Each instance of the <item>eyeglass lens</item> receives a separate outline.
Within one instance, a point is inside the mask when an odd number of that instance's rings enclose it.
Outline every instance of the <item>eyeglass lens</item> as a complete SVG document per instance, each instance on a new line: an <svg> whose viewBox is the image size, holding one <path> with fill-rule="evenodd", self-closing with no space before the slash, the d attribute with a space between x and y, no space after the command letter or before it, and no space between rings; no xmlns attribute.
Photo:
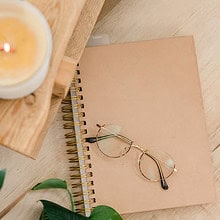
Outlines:
<svg viewBox="0 0 220 220"><path fill-rule="evenodd" d="M105 125L98 130L97 136L99 140L96 142L98 146L102 153L109 157L111 157L115 158L120 157L124 155L129 151L131 147L129 143L125 141L124 137L119 134L121 130L121 127L116 125Z"/></svg>
<svg viewBox="0 0 220 220"><path fill-rule="evenodd" d="M165 152L160 150L157 148L147 149L146 153L144 153L140 156L139 161L139 167L141 172L143 176L152 181L159 181L161 178L160 174L158 171L158 167L156 163L155 162L156 159L160 165L163 172L164 177L166 178L170 176L173 172L175 167L174 161L170 155Z"/></svg>

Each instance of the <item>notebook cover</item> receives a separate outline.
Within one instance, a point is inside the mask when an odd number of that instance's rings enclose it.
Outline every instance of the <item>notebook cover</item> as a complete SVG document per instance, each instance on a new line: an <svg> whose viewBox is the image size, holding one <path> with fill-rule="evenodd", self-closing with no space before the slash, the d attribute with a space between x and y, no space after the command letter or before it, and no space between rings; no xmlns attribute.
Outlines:
<svg viewBox="0 0 220 220"><path fill-rule="evenodd" d="M95 144L85 144L90 146L90 152L95 194L96 201L95 205L102 204L112 206L121 213L128 213L208 203L215 201L215 188L207 136L200 84L193 38L192 36L155 40L86 48L80 62L81 82L84 108L87 133L86 137L93 136L97 133L96 124L117 124L122 126L122 133L138 144L145 148L155 146L171 154L175 161L178 172L167 179L169 190L163 190L158 183L150 182L143 178L138 169L137 159L140 152L132 149L124 158L113 159L103 156Z"/></svg>

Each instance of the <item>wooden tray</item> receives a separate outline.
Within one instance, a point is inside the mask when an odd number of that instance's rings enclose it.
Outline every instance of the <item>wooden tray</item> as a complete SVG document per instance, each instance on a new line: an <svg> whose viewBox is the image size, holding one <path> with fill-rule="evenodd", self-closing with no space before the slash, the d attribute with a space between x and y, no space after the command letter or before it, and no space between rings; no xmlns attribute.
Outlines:
<svg viewBox="0 0 220 220"><path fill-rule="evenodd" d="M97 1L93 0L83 0L79 1L65 0L60 1L58 0L30 0L30 2L37 6L40 9L47 19L50 25L53 35L53 51L51 63L48 75L42 86L34 93L24 98L16 100L0 100L0 144L27 156L32 158L36 158L44 136L50 123L53 119L62 99L65 95L74 73L74 70L78 62L90 34L100 11L104 3L104 0ZM64 57L65 52L69 57Z"/></svg>

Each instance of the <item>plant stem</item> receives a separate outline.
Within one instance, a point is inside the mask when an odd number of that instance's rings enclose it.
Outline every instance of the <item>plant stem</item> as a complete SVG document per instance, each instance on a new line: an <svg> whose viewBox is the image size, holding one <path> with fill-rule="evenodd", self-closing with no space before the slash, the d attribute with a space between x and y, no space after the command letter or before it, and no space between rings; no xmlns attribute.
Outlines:
<svg viewBox="0 0 220 220"><path fill-rule="evenodd" d="M74 211L75 213L75 207L73 197L71 192L67 187L67 192L68 192L71 203L73 213Z"/></svg>

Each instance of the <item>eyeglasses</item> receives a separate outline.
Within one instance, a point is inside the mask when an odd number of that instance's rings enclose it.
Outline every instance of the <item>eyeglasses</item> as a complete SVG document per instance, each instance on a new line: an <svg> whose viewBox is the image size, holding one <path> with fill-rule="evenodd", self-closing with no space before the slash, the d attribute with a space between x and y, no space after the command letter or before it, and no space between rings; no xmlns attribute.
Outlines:
<svg viewBox="0 0 220 220"><path fill-rule="evenodd" d="M96 137L89 137L84 141L91 143L96 143L100 151L106 156L112 158L119 158L125 155L129 152L131 148L135 148L141 152L138 158L138 167L141 173L147 180L154 181L160 181L162 187L165 191L169 188L167 183L165 179L169 177L178 170L175 167L174 161L170 155L156 148L148 149L144 149L140 146L136 144L131 140L123 135L120 134L121 128L120 126L111 124L106 125L102 125L97 124L98 129Z"/></svg>

